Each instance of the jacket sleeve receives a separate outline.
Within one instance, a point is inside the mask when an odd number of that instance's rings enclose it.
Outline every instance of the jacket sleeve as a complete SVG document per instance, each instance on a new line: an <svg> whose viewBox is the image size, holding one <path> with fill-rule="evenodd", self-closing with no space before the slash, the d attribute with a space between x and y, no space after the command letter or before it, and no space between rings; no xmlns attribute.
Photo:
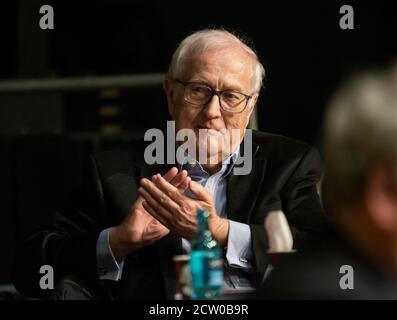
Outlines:
<svg viewBox="0 0 397 320"><path fill-rule="evenodd" d="M98 285L96 263L96 245L99 234L104 227L105 206L101 182L95 161L95 158L91 157L85 167L83 174L82 190L75 195L62 209L55 213L53 223L46 229L35 232L24 241L19 247L16 254L14 273L14 285L23 295L34 297L46 297L52 291L40 289L40 278L44 275L39 272L41 266L48 265L52 267L54 272L54 285L61 279L68 275L75 275L94 286Z"/></svg>
<svg viewBox="0 0 397 320"><path fill-rule="evenodd" d="M286 216L293 236L294 244L294 249L301 250L305 244L313 240L326 234L328 229L328 222L323 210L317 188L317 186L321 178L321 162L319 153L315 148L309 147L303 154L292 173L287 180L280 192L280 203L275 204L274 210L282 209ZM268 247L266 231L263 225L251 225L252 239L256 271L264 273L268 264L268 259L266 253Z"/></svg>

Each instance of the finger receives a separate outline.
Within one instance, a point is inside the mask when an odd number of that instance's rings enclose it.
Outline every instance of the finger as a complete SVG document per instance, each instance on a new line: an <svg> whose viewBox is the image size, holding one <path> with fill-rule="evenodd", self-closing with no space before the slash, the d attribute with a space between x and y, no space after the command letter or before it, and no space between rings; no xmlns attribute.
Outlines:
<svg viewBox="0 0 397 320"><path fill-rule="evenodd" d="M153 182L154 184L157 188L163 194L163 198L167 198L168 197L174 203L178 205L183 205L183 202L186 200L184 195L181 194L180 190L169 183L163 178L159 175L157 175L154 180ZM176 207L173 203L172 206L166 206L168 201L165 199L163 199L163 202L165 202L165 206L171 209Z"/></svg>
<svg viewBox="0 0 397 320"><path fill-rule="evenodd" d="M173 180L178 173L178 169L176 167L172 167L167 173L163 175L163 177L166 181L170 181Z"/></svg>
<svg viewBox="0 0 397 320"><path fill-rule="evenodd" d="M208 201L212 201L212 198L209 192L200 184L194 181L191 181L189 185L189 188L196 197L198 201L199 200L200 200L208 202Z"/></svg>
<svg viewBox="0 0 397 320"><path fill-rule="evenodd" d="M185 180L188 174L186 170L183 170L177 174L170 182L172 185L178 188L181 183ZM166 179L165 179L166 181L168 180Z"/></svg>
<svg viewBox="0 0 397 320"><path fill-rule="evenodd" d="M139 192L151 206L155 209L157 214L161 214L166 219L171 219L174 212L178 211L179 207L174 201L163 192L152 182L146 179L142 179L143 181L141 182L142 186L138 190Z"/></svg>
<svg viewBox="0 0 397 320"><path fill-rule="evenodd" d="M142 196L140 195L138 195L137 199L135 201L134 205L141 204L144 200Z"/></svg>
<svg viewBox="0 0 397 320"><path fill-rule="evenodd" d="M178 187L178 189L183 191L189 186L191 179L190 177L185 177L187 178L183 181L182 182Z"/></svg>
<svg viewBox="0 0 397 320"><path fill-rule="evenodd" d="M145 210L152 216L160 222L158 223L160 223L165 226L168 227L168 225L166 219L160 214L158 214L158 212L154 207L150 205L148 201L145 199L142 204Z"/></svg>

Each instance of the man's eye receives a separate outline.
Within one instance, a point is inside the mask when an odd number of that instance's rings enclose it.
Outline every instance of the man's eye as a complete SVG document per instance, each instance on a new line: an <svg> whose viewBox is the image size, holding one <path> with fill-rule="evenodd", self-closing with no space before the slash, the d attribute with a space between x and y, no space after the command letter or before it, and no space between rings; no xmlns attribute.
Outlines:
<svg viewBox="0 0 397 320"><path fill-rule="evenodd" d="M206 95L210 94L210 90L206 87L202 86L193 86L191 89L191 90L193 94L202 95Z"/></svg>
<svg viewBox="0 0 397 320"><path fill-rule="evenodd" d="M237 102L241 100L241 95L237 93L229 91L227 91L223 93L223 98L227 101L233 102Z"/></svg>

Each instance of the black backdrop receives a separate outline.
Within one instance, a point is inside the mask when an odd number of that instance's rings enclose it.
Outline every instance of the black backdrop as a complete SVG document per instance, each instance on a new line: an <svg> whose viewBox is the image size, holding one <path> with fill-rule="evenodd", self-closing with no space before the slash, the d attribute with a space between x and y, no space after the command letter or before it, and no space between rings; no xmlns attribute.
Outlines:
<svg viewBox="0 0 397 320"><path fill-rule="evenodd" d="M251 39L268 71L266 86L258 109L261 129L288 135L314 143L320 130L322 112L329 96L344 76L364 66L383 64L395 56L397 46L394 35L397 30L396 13L389 1L348 2L344 1L156 1L108 1L96 1L95 6L87 2L76 7L65 1L54 6L55 11L60 11L57 27L51 38L51 61L60 74L69 75L78 74L93 70L101 74L146 72L160 72L166 70L172 53L181 39L192 31L202 28L222 26L241 33ZM355 13L355 30L340 30L339 25L339 9L342 4L351 4Z"/></svg>

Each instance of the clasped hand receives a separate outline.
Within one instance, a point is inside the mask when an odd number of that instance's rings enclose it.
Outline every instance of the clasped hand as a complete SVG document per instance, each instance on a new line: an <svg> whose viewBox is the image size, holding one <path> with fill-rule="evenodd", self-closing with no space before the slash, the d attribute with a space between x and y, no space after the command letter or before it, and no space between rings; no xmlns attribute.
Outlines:
<svg viewBox="0 0 397 320"><path fill-rule="evenodd" d="M229 226L227 219L220 218L216 212L212 195L203 187L198 183L192 181L185 170L178 173L178 169L174 167L163 176L159 174L152 176L151 180L145 179L141 179L141 186L138 190L139 196L133 204L129 213L120 225L112 228L109 235L109 243L113 253L116 258L126 255L138 249L152 244L159 240L171 231L187 239L192 239L195 235L197 231L196 215L198 209L203 209L209 211L209 227L215 239L219 241L222 246L226 244ZM196 196L195 200L183 194L185 188L189 188L192 193Z"/></svg>
<svg viewBox="0 0 397 320"><path fill-rule="evenodd" d="M220 218L216 212L212 195L202 186L198 183L193 181L189 182L188 187L196 199L194 199L184 194L158 173L149 180L145 178L141 180L141 187L137 190L144 200L143 205L147 212L159 221L163 225L175 233L187 239L192 239L197 233L196 213L200 208L209 212L209 227L215 239L219 241L221 245L225 245L228 233L228 229L229 225L227 219Z"/></svg>

